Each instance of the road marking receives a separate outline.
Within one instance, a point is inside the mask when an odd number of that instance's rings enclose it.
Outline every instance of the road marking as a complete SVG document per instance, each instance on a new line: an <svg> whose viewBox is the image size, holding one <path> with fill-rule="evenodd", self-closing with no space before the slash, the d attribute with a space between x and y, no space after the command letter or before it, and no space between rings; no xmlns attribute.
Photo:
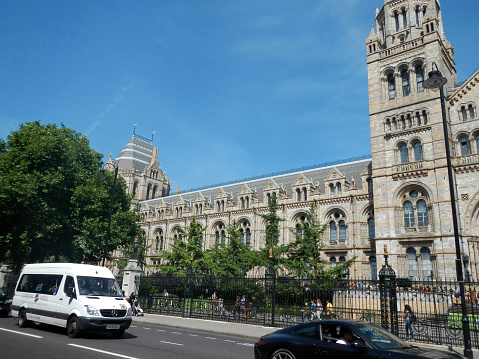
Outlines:
<svg viewBox="0 0 479 359"><path fill-rule="evenodd" d="M175 345L179 346L183 346L184 344L170 342L164 341L160 341L161 343Z"/></svg>
<svg viewBox="0 0 479 359"><path fill-rule="evenodd" d="M223 340L226 342L236 343L236 341L232 340Z"/></svg>
<svg viewBox="0 0 479 359"><path fill-rule="evenodd" d="M238 345L249 346L253 347L254 345L255 344L247 343L237 343Z"/></svg>
<svg viewBox="0 0 479 359"><path fill-rule="evenodd" d="M156 331L165 332L165 330L156 329L158 330Z"/></svg>
<svg viewBox="0 0 479 359"><path fill-rule="evenodd" d="M137 359L139 358L124 355L106 351L93 348L79 345L75 344L68 344L68 345L80 348L106 354L123 358L130 359Z"/></svg>
<svg viewBox="0 0 479 359"><path fill-rule="evenodd" d="M198 337L200 335L192 334L187 334L190 336L194 337Z"/></svg>
<svg viewBox="0 0 479 359"><path fill-rule="evenodd" d="M43 337L41 336L30 334L18 331L11 330L2 328L0 328L0 330L1 330L17 334L19 334L32 337L42 339Z"/></svg>
<svg viewBox="0 0 479 359"><path fill-rule="evenodd" d="M173 334L182 334L179 332L170 332Z"/></svg>
<svg viewBox="0 0 479 359"><path fill-rule="evenodd" d="M152 328L147 327L143 327L143 329L148 330Z"/></svg>
<svg viewBox="0 0 479 359"><path fill-rule="evenodd" d="M204 338L209 339L216 340L216 338L210 337L206 337Z"/></svg>
<svg viewBox="0 0 479 359"><path fill-rule="evenodd" d="M139 326L133 325L130 326L133 328L135 328Z"/></svg>

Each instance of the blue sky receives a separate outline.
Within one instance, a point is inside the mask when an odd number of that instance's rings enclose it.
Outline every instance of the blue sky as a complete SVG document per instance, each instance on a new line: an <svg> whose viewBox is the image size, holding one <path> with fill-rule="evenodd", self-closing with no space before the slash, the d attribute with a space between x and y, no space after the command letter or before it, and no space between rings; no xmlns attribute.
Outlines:
<svg viewBox="0 0 479 359"><path fill-rule="evenodd" d="M136 122L136 133L148 137L155 131L153 145L159 147L160 164L170 177L173 189L185 189L363 155L370 153L365 39L374 23L376 5L382 6L383 0L261 0L249 1L211 0L99 1L1 0L0 12L0 137L4 139L22 123L39 120L43 123L62 123L86 135L94 149L108 157L109 153L116 157L131 137ZM455 48L458 80L463 80L479 67L477 15L479 7L478 0L443 1L443 17L446 36Z"/></svg>

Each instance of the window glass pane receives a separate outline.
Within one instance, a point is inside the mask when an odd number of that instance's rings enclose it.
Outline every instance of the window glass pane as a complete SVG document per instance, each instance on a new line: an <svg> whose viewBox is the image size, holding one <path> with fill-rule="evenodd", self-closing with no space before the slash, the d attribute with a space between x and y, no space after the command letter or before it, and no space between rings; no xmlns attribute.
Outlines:
<svg viewBox="0 0 479 359"><path fill-rule="evenodd" d="M462 115L463 122L464 121L468 120L467 119L467 113L465 107L462 107L461 111Z"/></svg>
<svg viewBox="0 0 479 359"><path fill-rule="evenodd" d="M475 118L474 113L474 109L472 105L469 105L469 115L470 119L474 119Z"/></svg>
<svg viewBox="0 0 479 359"><path fill-rule="evenodd" d="M423 247L420 251L421 257L421 263L422 279L425 280L431 280L432 278L432 264L430 254L430 249L428 248Z"/></svg>
<svg viewBox="0 0 479 359"><path fill-rule="evenodd" d="M418 222L418 226L428 226L428 211L426 203L424 200L420 200L417 202Z"/></svg>
<svg viewBox="0 0 479 359"><path fill-rule="evenodd" d="M423 84L424 82L424 71L422 67L421 66L417 66L416 69L417 91L419 92L423 92L424 90Z"/></svg>
<svg viewBox="0 0 479 359"><path fill-rule="evenodd" d="M341 241L345 241L346 239L346 229L345 222L341 220L340 222L339 220L339 240Z"/></svg>
<svg viewBox="0 0 479 359"><path fill-rule="evenodd" d="M408 153L406 145L402 144L399 148L400 152L401 163L406 164L404 163L408 163Z"/></svg>
<svg viewBox="0 0 479 359"><path fill-rule="evenodd" d="M369 218L368 221L368 237L371 241L372 240L375 238L375 227L374 220L373 218Z"/></svg>
<svg viewBox="0 0 479 359"><path fill-rule="evenodd" d="M331 223L330 221L330 241L336 241L337 239L337 231L336 224L333 220Z"/></svg>
<svg viewBox="0 0 479 359"><path fill-rule="evenodd" d="M250 244L251 240L251 234L249 229L247 229L246 232L246 244Z"/></svg>
<svg viewBox="0 0 479 359"><path fill-rule="evenodd" d="M370 264L371 276L371 280L376 280L377 276L377 266L376 257L372 256L369 259Z"/></svg>
<svg viewBox="0 0 479 359"><path fill-rule="evenodd" d="M389 99L394 99L396 95L395 88L395 81L394 76L393 74L389 74L387 78L388 83L388 87Z"/></svg>
<svg viewBox="0 0 479 359"><path fill-rule="evenodd" d="M414 156L415 161L422 161L422 147L420 142L415 142L413 146Z"/></svg>
<svg viewBox="0 0 479 359"><path fill-rule="evenodd" d="M467 138L465 137L461 137L459 140L461 151L461 155L469 155L470 153L469 143Z"/></svg>
<svg viewBox="0 0 479 359"><path fill-rule="evenodd" d="M414 227L415 223L414 222L414 210L411 202L409 201L408 201L404 203L403 207L404 211L404 215L405 227Z"/></svg>
<svg viewBox="0 0 479 359"><path fill-rule="evenodd" d="M479 134L475 136L476 146L476 153L479 153Z"/></svg>
<svg viewBox="0 0 479 359"><path fill-rule="evenodd" d="M416 255L416 251L412 248L408 248L406 253L407 253L408 274L408 277L413 280L417 280L418 278L418 268Z"/></svg>
<svg viewBox="0 0 479 359"><path fill-rule="evenodd" d="M342 192L341 187L341 183L337 183L337 195L340 196L341 196Z"/></svg>
<svg viewBox="0 0 479 359"><path fill-rule="evenodd" d="M409 74L407 70L403 70L401 74L402 80L403 96L408 96L410 92L409 81Z"/></svg>

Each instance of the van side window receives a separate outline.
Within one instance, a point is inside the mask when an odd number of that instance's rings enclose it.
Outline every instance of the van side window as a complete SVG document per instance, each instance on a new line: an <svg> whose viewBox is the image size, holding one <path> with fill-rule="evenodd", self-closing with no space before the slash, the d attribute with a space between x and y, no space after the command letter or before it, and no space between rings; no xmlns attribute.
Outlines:
<svg viewBox="0 0 479 359"><path fill-rule="evenodd" d="M64 288L64 293L67 294L70 287L70 291L73 291L75 289L75 285L74 280L72 276L67 276L65 281Z"/></svg>
<svg viewBox="0 0 479 359"><path fill-rule="evenodd" d="M56 295L62 279L62 275L31 274L24 274L21 279L17 288L17 291L23 292L27 292L38 293L43 294Z"/></svg>

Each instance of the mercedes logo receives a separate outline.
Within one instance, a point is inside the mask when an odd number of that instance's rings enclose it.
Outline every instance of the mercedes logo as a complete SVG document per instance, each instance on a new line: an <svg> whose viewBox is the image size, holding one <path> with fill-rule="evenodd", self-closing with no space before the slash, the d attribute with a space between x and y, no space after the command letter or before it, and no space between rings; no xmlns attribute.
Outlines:
<svg viewBox="0 0 479 359"><path fill-rule="evenodd" d="M117 317L118 315L117 310L112 310L111 313L112 317Z"/></svg>

